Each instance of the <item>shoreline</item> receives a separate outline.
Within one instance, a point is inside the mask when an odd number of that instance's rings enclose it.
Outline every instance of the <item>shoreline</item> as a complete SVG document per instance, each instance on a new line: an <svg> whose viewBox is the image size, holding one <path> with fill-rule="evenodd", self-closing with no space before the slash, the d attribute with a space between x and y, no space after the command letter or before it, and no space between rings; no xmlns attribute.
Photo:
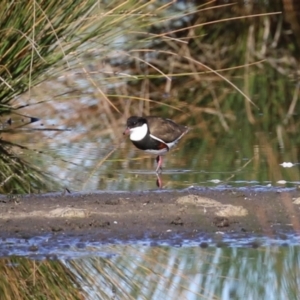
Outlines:
<svg viewBox="0 0 300 300"><path fill-rule="evenodd" d="M0 237L28 238L48 234L62 234L101 240L111 240L115 239L123 241L135 239L136 240L146 238L158 241L170 238L181 239L187 238L192 239L199 235L212 235L219 231L225 234L255 234L271 236L275 236L281 232L300 232L300 191L296 189L268 190L260 191L251 188L239 189L230 188L222 190L217 189L203 188L204 189L175 190L136 192L111 192L79 193L53 193L41 195L4 195L0 197Z"/></svg>

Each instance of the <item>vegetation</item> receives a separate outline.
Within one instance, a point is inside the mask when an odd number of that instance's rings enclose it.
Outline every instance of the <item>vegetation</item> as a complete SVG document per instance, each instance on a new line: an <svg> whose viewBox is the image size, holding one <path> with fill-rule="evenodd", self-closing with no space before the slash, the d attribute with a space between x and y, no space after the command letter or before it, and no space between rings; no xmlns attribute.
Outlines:
<svg viewBox="0 0 300 300"><path fill-rule="evenodd" d="M220 136L242 126L244 131L253 135L252 125L258 130L274 130L274 125L280 133L276 142L283 142L287 134L295 136L299 120L293 117L298 108L297 61L297 40L289 33L290 26L283 18L279 1L272 5L245 6L243 2L234 3L194 1L194 5L183 5L171 2L164 4L154 1L118 1L102 2L94 0L74 1L30 1L25 3L2 1L3 12L0 16L1 36L2 44L0 50L1 63L0 74L1 85L0 100L1 136L10 142L2 145L2 152L13 156L21 152L19 147L11 148L18 134L28 137L38 117L50 118L61 116L64 127L51 127L51 132L57 131L57 135L71 127L90 124L91 128L102 125L97 133L99 137L110 134L116 137L128 114L148 114L153 113L167 116L198 129L191 132L187 137L191 143L198 143L199 130L208 132L209 148L217 149ZM35 177L36 168L22 160L16 168L8 168L6 160L1 162L0 192L5 193L27 192L51 190L55 186L44 188L50 179L41 172ZM28 184L21 188L19 174L15 172L24 163L28 166L24 180ZM46 127L33 131L35 142L41 141L50 129ZM64 90L60 93L52 86L57 77L63 78ZM64 100L72 110L72 116L66 121L68 112L61 110L59 104ZM106 160L114 150L108 149L97 166L102 165L104 156ZM91 104L87 110L82 109L82 97ZM80 89L76 76L89 83ZM43 82L39 98L33 87ZM41 152L38 147L30 155L35 158ZM44 160L39 160L39 169L43 170ZM74 138L84 140L86 133ZM22 152L32 148L22 145Z"/></svg>

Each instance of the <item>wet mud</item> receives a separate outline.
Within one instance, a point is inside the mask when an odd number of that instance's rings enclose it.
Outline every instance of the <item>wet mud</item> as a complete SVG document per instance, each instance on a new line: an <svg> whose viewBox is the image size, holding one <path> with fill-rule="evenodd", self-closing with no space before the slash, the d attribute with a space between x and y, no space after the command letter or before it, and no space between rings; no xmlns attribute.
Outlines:
<svg viewBox="0 0 300 300"><path fill-rule="evenodd" d="M300 191L296 189L277 189L271 190L241 189L230 189L219 190L208 188L204 189L191 189L183 191L161 191L104 193L78 194L60 193L43 195L5 196L0 196L0 238L29 238L47 234L63 236L75 236L83 240L90 240L104 242L123 241L145 239L156 241L172 239L176 241L184 239L194 239L200 236L212 236L217 233L232 234L237 234L242 237L248 235L259 234L271 237L281 235L285 232L300 232Z"/></svg>

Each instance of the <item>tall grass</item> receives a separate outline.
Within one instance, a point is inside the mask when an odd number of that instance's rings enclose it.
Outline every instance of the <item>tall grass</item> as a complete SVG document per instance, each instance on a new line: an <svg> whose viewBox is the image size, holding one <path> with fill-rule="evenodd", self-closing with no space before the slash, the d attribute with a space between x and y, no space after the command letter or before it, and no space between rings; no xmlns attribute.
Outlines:
<svg viewBox="0 0 300 300"><path fill-rule="evenodd" d="M19 151L27 148L22 146L18 145L2 140L0 144L0 193L3 194L9 193L10 194L37 193L47 190L56 190L59 186L51 175L42 170L37 166L31 164L20 156Z"/></svg>

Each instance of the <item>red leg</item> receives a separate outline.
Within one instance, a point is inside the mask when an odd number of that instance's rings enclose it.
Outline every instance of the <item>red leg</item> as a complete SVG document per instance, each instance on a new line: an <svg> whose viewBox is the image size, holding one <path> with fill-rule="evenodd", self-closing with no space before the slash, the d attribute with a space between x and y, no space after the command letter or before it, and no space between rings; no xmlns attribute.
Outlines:
<svg viewBox="0 0 300 300"><path fill-rule="evenodd" d="M157 156L156 161L157 161L157 165L156 172L157 173L162 170L162 156Z"/></svg>
<svg viewBox="0 0 300 300"><path fill-rule="evenodd" d="M157 178L156 183L158 188L162 188L162 181L159 174L157 172L156 176L157 174Z"/></svg>

